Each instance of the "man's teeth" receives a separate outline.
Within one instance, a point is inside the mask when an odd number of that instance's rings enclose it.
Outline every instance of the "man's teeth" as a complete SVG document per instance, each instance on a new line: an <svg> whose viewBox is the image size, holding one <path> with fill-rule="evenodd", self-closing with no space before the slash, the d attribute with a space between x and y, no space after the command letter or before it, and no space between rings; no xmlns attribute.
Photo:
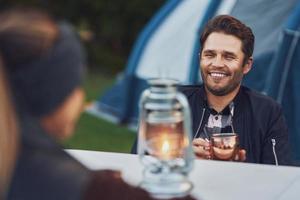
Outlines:
<svg viewBox="0 0 300 200"><path fill-rule="evenodd" d="M227 75L220 73L211 73L209 74L213 77L225 77Z"/></svg>

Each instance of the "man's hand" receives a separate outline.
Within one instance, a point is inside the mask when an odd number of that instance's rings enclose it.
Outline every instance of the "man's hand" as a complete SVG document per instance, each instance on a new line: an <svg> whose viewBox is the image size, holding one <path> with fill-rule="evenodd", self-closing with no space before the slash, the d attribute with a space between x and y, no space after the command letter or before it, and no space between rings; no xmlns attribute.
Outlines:
<svg viewBox="0 0 300 200"><path fill-rule="evenodd" d="M211 153L210 148L211 146L209 140L201 138L196 138L195 140L194 138L192 145L193 143L193 149L195 154L198 159L211 159Z"/></svg>
<svg viewBox="0 0 300 200"><path fill-rule="evenodd" d="M243 149L239 149L235 157L234 158L235 161L245 161L246 159L246 151Z"/></svg>
<svg viewBox="0 0 300 200"><path fill-rule="evenodd" d="M197 139L194 139L192 145L193 143L193 149L195 154L198 159L210 159L212 158L211 151L211 145L208 139L199 138L195 138ZM235 161L245 161L246 159L246 151L243 149L239 149L237 154L235 155L234 160Z"/></svg>

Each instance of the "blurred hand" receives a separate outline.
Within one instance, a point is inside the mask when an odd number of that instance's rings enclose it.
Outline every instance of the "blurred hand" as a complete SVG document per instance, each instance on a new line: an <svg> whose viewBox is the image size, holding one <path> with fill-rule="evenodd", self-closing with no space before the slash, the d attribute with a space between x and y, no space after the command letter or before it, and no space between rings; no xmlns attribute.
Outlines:
<svg viewBox="0 0 300 200"><path fill-rule="evenodd" d="M170 200L197 200L195 198L190 195L187 196L179 198L174 198Z"/></svg>
<svg viewBox="0 0 300 200"><path fill-rule="evenodd" d="M113 200L119 199L126 200L131 200L135 199L140 200L153 200L156 198L151 197L150 194L141 188L129 185L123 180L121 176L121 172L117 171L109 170L103 170L99 171L92 172L92 179L87 188L84 195L84 200L100 200L98 199ZM174 198L171 200L194 200L194 198L190 196L187 196L179 198Z"/></svg>
<svg viewBox="0 0 300 200"><path fill-rule="evenodd" d="M187 196L179 198L173 198L170 200L197 200L195 198L189 195L190 196Z"/></svg>
<svg viewBox="0 0 300 200"><path fill-rule="evenodd" d="M102 170L100 171L96 171L91 174L91 180L89 183L84 195L84 200L97 200L101 199L110 200L120 199L127 200L135 199L148 200L152 199L148 193L142 189L137 187L132 186L128 184L123 180L119 171L107 170Z"/></svg>

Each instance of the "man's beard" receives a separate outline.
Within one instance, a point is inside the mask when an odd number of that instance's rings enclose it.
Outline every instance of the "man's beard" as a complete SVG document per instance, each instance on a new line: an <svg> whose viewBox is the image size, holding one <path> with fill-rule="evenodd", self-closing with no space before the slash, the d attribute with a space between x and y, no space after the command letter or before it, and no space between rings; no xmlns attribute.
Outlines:
<svg viewBox="0 0 300 200"><path fill-rule="evenodd" d="M220 88L216 88L210 87L207 83L207 77L205 80L204 77L203 73L201 70L201 74L204 85L207 90L211 93L216 96L226 96L228 94L232 92L239 87L240 87L241 82L243 77L243 74L236 74L236 77L234 77L234 81L229 84L226 86ZM209 76L208 73L207 76Z"/></svg>

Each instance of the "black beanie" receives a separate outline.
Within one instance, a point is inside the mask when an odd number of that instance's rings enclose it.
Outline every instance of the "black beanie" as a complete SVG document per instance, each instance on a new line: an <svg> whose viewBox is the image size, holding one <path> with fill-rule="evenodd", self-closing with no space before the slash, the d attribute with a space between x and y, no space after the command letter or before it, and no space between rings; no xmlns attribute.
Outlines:
<svg viewBox="0 0 300 200"><path fill-rule="evenodd" d="M11 84L17 107L19 111L27 113L37 117L41 117L51 113L66 99L76 87L80 86L82 80L85 63L85 56L81 45L77 36L69 25L65 24L59 24L59 36L57 40L50 50L45 54L27 63L14 62L11 58L6 58L5 46L2 50L4 59ZM21 49L27 50L23 46ZM17 65L15 66L10 66L8 65Z"/></svg>

